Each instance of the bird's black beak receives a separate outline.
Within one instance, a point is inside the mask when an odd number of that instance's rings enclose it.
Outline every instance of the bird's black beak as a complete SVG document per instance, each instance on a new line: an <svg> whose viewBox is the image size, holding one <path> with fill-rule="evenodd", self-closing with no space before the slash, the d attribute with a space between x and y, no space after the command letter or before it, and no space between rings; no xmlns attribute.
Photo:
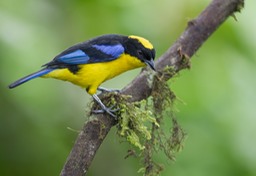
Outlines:
<svg viewBox="0 0 256 176"><path fill-rule="evenodd" d="M146 60L145 62L152 70L156 71L154 61L153 59L149 60Z"/></svg>

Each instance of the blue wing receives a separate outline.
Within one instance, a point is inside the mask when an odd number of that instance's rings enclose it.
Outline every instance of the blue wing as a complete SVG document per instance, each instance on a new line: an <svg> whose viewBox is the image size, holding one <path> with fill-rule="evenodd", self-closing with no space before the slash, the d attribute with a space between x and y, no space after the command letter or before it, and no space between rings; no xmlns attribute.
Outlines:
<svg viewBox="0 0 256 176"><path fill-rule="evenodd" d="M84 64L91 63L106 62L117 59L123 52L124 54L124 49L122 45L121 44L109 45L104 44L100 45L95 44L93 45L86 45L82 43L83 44L76 45L66 50L59 55L54 58L54 60L44 65L47 66L63 66Z"/></svg>
<svg viewBox="0 0 256 176"><path fill-rule="evenodd" d="M68 64L83 64L87 63L90 58L86 53L79 49L77 50L76 50L72 52L61 56L56 59L57 61Z"/></svg>
<svg viewBox="0 0 256 176"><path fill-rule="evenodd" d="M102 52L110 56L112 57L110 58L118 58L123 52L124 54L124 49L122 45L120 44L116 44L118 45L92 45L93 47Z"/></svg>

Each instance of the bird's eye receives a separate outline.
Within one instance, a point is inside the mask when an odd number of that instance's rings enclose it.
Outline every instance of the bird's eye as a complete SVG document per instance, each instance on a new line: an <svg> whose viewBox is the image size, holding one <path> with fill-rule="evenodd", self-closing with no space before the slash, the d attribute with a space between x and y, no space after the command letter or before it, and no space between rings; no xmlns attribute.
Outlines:
<svg viewBox="0 0 256 176"><path fill-rule="evenodd" d="M143 54L142 50L138 50L137 52L139 56L143 56Z"/></svg>

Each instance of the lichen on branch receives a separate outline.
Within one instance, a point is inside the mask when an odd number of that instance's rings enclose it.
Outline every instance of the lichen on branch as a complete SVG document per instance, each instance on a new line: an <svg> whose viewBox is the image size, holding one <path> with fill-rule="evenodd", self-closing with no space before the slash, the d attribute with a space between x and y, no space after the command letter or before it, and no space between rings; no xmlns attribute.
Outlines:
<svg viewBox="0 0 256 176"><path fill-rule="evenodd" d="M157 175L162 171L164 167L154 159L154 155L159 152L162 152L165 156L171 160L175 160L175 153L181 150L186 135L185 133L178 123L175 117L175 108L174 104L176 97L169 87L165 78L170 74L175 75L174 69L171 67L166 67L163 72L158 72L154 74L151 82L152 90L151 95L145 100L134 102L128 100L132 97L116 93L112 93L108 95L110 100L108 105L114 104L121 110L118 112L117 134L121 137L121 141L126 141L131 144L131 148L128 152L133 151L134 155L132 156L138 156L142 162L143 166L139 170L139 172L143 172L147 175ZM164 117L167 124L172 124L168 130L164 124Z"/></svg>

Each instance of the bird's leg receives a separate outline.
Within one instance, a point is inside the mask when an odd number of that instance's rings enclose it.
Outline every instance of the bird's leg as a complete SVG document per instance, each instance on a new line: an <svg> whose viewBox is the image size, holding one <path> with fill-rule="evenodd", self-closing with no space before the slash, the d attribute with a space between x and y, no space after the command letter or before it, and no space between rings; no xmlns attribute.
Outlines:
<svg viewBox="0 0 256 176"><path fill-rule="evenodd" d="M102 109L100 110L92 110L93 113L103 113L105 112L111 116L115 118L117 118L115 114L112 114L115 112L119 110L120 109L112 109L112 107L109 108L104 105L100 99L96 94L93 94L92 96L97 103L101 106Z"/></svg>
<svg viewBox="0 0 256 176"><path fill-rule="evenodd" d="M96 89L102 92L116 92L120 93L120 90L116 89L108 89L103 87L99 87Z"/></svg>

